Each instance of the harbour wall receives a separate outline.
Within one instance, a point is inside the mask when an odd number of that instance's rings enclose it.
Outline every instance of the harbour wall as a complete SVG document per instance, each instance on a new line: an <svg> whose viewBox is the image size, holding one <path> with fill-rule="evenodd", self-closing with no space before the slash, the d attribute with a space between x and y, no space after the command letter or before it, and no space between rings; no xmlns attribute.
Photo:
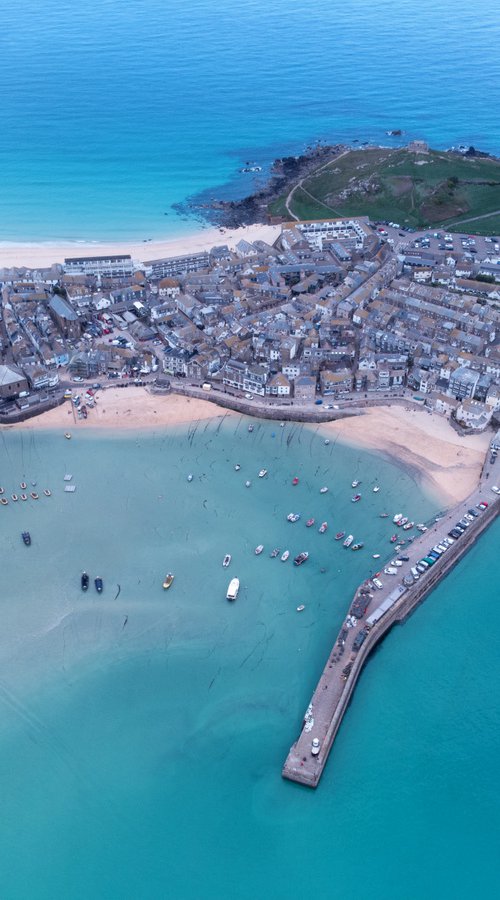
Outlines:
<svg viewBox="0 0 500 900"><path fill-rule="evenodd" d="M421 578L402 592L400 597L382 617L372 626L360 648L351 659L352 667L345 681L342 675L342 663L335 660L339 645L338 636L328 658L306 714L299 737L290 750L282 770L283 777L310 787L317 787L331 749L355 689L360 674L369 655L394 624L403 622L420 604L471 548L500 513L500 497L496 496L489 506ZM475 506L482 497L480 488L472 496L449 512L436 532L426 532L410 545L413 558L408 567L424 556L430 542L436 545L451 528L454 521L461 518L468 507ZM381 603L398 585L390 584L386 590L378 592L377 600ZM312 756L311 747L314 736L321 742L318 756ZM348 649L352 647L358 629L350 629L347 640ZM366 627L366 618L359 622L360 628Z"/></svg>

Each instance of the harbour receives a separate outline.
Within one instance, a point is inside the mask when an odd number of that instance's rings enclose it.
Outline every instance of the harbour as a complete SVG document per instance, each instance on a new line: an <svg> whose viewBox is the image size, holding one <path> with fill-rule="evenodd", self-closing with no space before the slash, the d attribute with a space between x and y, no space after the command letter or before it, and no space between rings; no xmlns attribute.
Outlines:
<svg viewBox="0 0 500 900"><path fill-rule="evenodd" d="M447 549L410 585L401 580L396 584L390 580L367 579L359 586L331 651L305 714L298 740L292 745L281 772L284 778L312 788L317 787L366 660L378 643L396 623L402 623L456 565L489 526L494 522L500 511L500 498L496 491L491 491L488 481L492 464L491 460L485 462L478 487L471 495L436 521L435 526L421 534L407 549L405 572L414 571L420 560L427 557L426 550L431 542L435 547L448 539ZM471 521L456 540L447 538L456 520L461 521L466 514ZM467 510L477 510L480 503L483 507L479 515L470 515ZM358 603L358 616L351 614Z"/></svg>

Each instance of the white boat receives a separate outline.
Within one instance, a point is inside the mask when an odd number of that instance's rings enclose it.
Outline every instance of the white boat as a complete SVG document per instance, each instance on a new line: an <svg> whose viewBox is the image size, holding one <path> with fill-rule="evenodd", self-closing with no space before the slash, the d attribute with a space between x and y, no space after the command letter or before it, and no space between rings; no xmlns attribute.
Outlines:
<svg viewBox="0 0 500 900"><path fill-rule="evenodd" d="M398 524L403 517L403 514L400 513L396 513L393 518L393 522L394 524Z"/></svg>
<svg viewBox="0 0 500 900"><path fill-rule="evenodd" d="M411 521L406 523L403 526L403 530L409 530L414 527L414 522Z"/></svg>
<svg viewBox="0 0 500 900"><path fill-rule="evenodd" d="M293 523L297 522L300 518L300 514L296 513L289 513L287 516L287 521Z"/></svg>
<svg viewBox="0 0 500 900"><path fill-rule="evenodd" d="M373 487L373 492L376 493L380 491L380 487L377 485Z"/></svg>
<svg viewBox="0 0 500 900"><path fill-rule="evenodd" d="M380 558L380 554L379 553L375 553L374 555L373 553L373 558L376 559Z"/></svg>
<svg viewBox="0 0 500 900"><path fill-rule="evenodd" d="M232 559L231 554L226 554L224 557L222 565L224 566L222 567L228 567Z"/></svg>
<svg viewBox="0 0 500 900"><path fill-rule="evenodd" d="M326 486L322 486L324 487L320 488L320 493L322 494L326 494L324 493L328 492L328 487Z"/></svg>
<svg viewBox="0 0 500 900"><path fill-rule="evenodd" d="M282 555L281 557L281 561L287 561L290 555L290 552L287 550L285 550Z"/></svg>
<svg viewBox="0 0 500 900"><path fill-rule="evenodd" d="M264 548L263 544L259 545L255 548L255 555L259 555L263 552Z"/></svg>
<svg viewBox="0 0 500 900"><path fill-rule="evenodd" d="M330 440L329 439L325 439L324 442L324 444L328 446L330 444Z"/></svg>
<svg viewBox="0 0 500 900"><path fill-rule="evenodd" d="M267 469L264 468L259 471L259 478L264 478L267 474Z"/></svg>
<svg viewBox="0 0 500 900"><path fill-rule="evenodd" d="M245 485L248 489L251 485L251 482L252 481L248 480L245 483Z"/></svg>
<svg viewBox="0 0 500 900"><path fill-rule="evenodd" d="M236 470L234 471L239 471L241 468L240 464L235 464L234 469Z"/></svg>
<svg viewBox="0 0 500 900"><path fill-rule="evenodd" d="M187 479L188 482L192 482L193 478L193 475L192 474L188 474Z"/></svg>
<svg viewBox="0 0 500 900"><path fill-rule="evenodd" d="M398 525L399 526L404 526L406 525L408 521L408 517L404 516L399 520Z"/></svg>
<svg viewBox="0 0 500 900"><path fill-rule="evenodd" d="M355 537L351 534L350 533L346 538L343 543L343 546L347 548L351 545Z"/></svg>
<svg viewBox="0 0 500 900"><path fill-rule="evenodd" d="M356 479L352 481L351 486L352 488L356 488L361 482L362 481Z"/></svg>
<svg viewBox="0 0 500 900"><path fill-rule="evenodd" d="M238 595L240 583L238 578L233 578L230 582L227 591L226 598L229 600L235 600Z"/></svg>
<svg viewBox="0 0 500 900"><path fill-rule="evenodd" d="M300 612L304 610L305 608L304 604L301 604L296 608L298 612Z"/></svg>
<svg viewBox="0 0 500 900"><path fill-rule="evenodd" d="M322 534L326 532L328 527L328 523L327 522L323 522L319 528L319 534L320 532Z"/></svg>

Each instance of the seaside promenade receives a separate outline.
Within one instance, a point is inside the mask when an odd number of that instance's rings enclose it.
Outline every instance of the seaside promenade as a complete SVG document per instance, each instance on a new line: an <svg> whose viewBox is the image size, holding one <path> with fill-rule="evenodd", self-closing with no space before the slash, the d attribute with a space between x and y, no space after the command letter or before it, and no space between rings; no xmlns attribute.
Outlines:
<svg viewBox="0 0 500 900"><path fill-rule="evenodd" d="M346 627L348 610L304 717L299 736L291 748L282 770L283 777L310 787L317 786L364 664L371 651L395 623L404 621L461 559L500 512L500 497L490 490L493 480L490 462L486 460L477 489L462 502L451 509L404 550L409 559L399 570L401 577L382 574L383 589L374 591L365 615L357 620L356 627ZM420 579L407 588L401 580L429 551L431 547L441 543L456 522L462 518L469 508L476 507L482 501L486 501L489 507L474 518L467 529ZM370 626L368 622L372 614L387 601L388 610ZM357 650L355 642L361 631L366 631L366 636ZM319 748L317 755L312 754L313 740ZM366 588L366 581L356 591L355 597ZM347 675L342 671L350 667Z"/></svg>

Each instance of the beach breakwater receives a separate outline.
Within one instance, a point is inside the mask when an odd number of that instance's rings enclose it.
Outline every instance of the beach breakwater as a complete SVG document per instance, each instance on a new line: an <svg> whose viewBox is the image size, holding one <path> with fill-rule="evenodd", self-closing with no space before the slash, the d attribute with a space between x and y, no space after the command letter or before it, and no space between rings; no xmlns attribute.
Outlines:
<svg viewBox="0 0 500 900"><path fill-rule="evenodd" d="M344 639L345 621L328 658L303 721L300 735L290 750L282 770L283 777L309 787L317 787L334 741L348 707L360 674L369 655L394 624L403 622L474 545L481 535L495 520L500 512L500 497L495 495L494 500L488 499L489 506L451 546L423 576L409 587L392 584L378 592L379 607L385 599L400 594L387 612L367 630L366 637L358 650L353 645L360 630L367 627L364 617L358 623L358 627L348 629ZM471 496L454 508L430 530L413 542L408 553L410 557L407 567L413 566L425 555L425 548L431 540L435 546L445 537L455 521L463 516L466 511L484 499L485 479ZM344 663L350 658L352 668L344 675L338 651L341 646L345 652ZM319 743L319 752L315 756L311 751L314 738ZM489 473L487 463L482 473L487 477ZM365 581L355 593L365 586Z"/></svg>

